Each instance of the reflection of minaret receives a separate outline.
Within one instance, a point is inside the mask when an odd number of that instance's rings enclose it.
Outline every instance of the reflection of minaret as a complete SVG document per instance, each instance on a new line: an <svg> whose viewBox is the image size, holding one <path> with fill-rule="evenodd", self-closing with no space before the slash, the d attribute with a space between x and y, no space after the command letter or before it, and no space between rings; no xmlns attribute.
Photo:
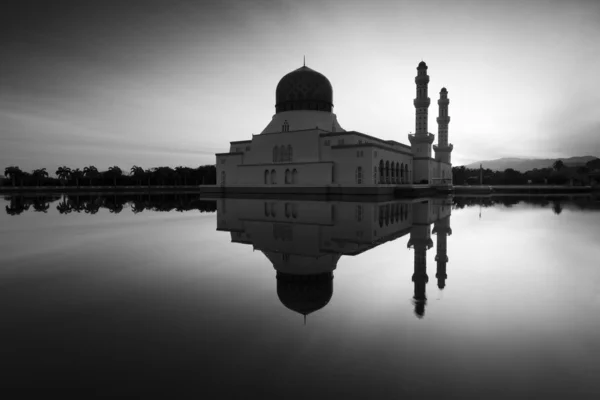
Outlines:
<svg viewBox="0 0 600 400"><path fill-rule="evenodd" d="M415 313L419 319L424 316L426 301L426 286L428 279L426 268L426 251L432 247L433 243L430 236L430 230L428 221L429 211L429 202L425 201L413 205L413 224L411 230L411 236L407 246L414 249L414 272L412 278L414 285L414 297Z"/></svg>
<svg viewBox="0 0 600 400"><path fill-rule="evenodd" d="M435 259L437 263L437 268L436 277L438 280L438 289L444 289L447 276L446 271L446 263L448 262L447 249L447 236L451 235L452 231L450 227L450 215L444 218L435 222L433 230L433 233L437 235L437 253Z"/></svg>

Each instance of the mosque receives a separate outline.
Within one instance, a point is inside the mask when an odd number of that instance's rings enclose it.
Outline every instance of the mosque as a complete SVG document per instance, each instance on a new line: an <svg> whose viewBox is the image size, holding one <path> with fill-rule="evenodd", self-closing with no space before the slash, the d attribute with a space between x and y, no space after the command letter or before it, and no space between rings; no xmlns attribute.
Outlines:
<svg viewBox="0 0 600 400"><path fill-rule="evenodd" d="M305 317L325 307L333 298L334 272L342 256L355 256L366 252L384 243L409 235L408 248L414 251L413 275L406 271L411 278L414 288L413 302L415 315L419 318L424 317L427 300L426 289L429 279L427 272L427 253L434 245L431 234L437 235L436 252L436 270L437 286L441 291L446 286L448 257L447 252L447 237L451 235L450 222L452 203L450 197L425 199L397 199L382 202L291 200L224 197L217 199L217 231L230 232L231 242L252 246L253 250L263 253L275 270L276 292L280 302L287 308Z"/></svg>
<svg viewBox="0 0 600 400"><path fill-rule="evenodd" d="M323 75L305 65L285 75L279 82L276 89L275 114L260 134L253 135L252 139L230 142L229 152L216 154L216 164L218 184L225 191L230 190L243 192L245 188L254 188L264 192L300 192L309 188L350 188L359 193L380 193L409 185L424 184L430 187L452 185L451 160L452 144L448 144L449 102L447 88L440 90L438 124L438 144L433 145L435 135L428 132L428 110L430 103L428 92L429 77L426 63L422 61L417 66L415 107L416 111L415 133L408 135L409 145L392 140L385 140L356 131L347 131L342 127L333 111L333 90L330 81ZM432 158L432 147L436 157Z"/></svg>

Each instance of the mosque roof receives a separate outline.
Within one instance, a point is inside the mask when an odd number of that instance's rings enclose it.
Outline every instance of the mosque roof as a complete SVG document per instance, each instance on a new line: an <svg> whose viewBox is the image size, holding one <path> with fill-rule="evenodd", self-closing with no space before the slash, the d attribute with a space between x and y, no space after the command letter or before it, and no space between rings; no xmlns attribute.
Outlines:
<svg viewBox="0 0 600 400"><path fill-rule="evenodd" d="M317 109L321 110L324 108L317 105L329 105L328 111L330 111L333 104L333 90L330 81L322 74L306 66L303 66L285 75L279 82L276 89L276 107L280 113L280 107L287 103L295 106L290 110Z"/></svg>

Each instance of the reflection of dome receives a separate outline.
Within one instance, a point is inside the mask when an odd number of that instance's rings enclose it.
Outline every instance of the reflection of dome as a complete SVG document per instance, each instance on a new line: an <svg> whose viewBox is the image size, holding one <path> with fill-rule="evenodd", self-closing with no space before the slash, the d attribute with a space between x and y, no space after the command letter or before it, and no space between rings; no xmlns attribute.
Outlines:
<svg viewBox="0 0 600 400"><path fill-rule="evenodd" d="M332 86L328 79L323 75L305 66L286 74L279 82L276 89L276 113L294 110L314 110L331 112L333 105L333 91Z"/></svg>
<svg viewBox="0 0 600 400"><path fill-rule="evenodd" d="M333 273L330 272L312 275L295 275L279 272L277 272L277 292L280 302L289 309L304 315L307 315L320 309L326 306L330 300L333 294Z"/></svg>

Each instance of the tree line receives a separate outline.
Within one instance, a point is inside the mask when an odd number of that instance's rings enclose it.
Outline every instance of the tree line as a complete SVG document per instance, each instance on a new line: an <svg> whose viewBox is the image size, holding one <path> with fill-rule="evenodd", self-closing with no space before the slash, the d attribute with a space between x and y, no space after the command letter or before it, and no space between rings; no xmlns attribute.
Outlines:
<svg viewBox="0 0 600 400"><path fill-rule="evenodd" d="M576 185L590 185L590 173L600 170L600 159L596 159L591 161L587 162L585 166L569 167L561 160L557 160L553 163L552 167L540 169L534 169L523 173L519 171L509 168L502 171L494 171L490 169L483 169L482 173L479 169L469 169L464 166L456 167L452 167L453 183L456 185L478 185L480 182L480 173L482 176L482 184L487 185L513 185L536 184L543 184L564 185L572 182Z"/></svg>
<svg viewBox="0 0 600 400"><path fill-rule="evenodd" d="M59 167L55 172L55 177L51 177L45 168L35 169L31 172L23 171L17 166L9 166L4 169L4 176L8 179L2 184L16 186L60 186L79 187L106 186L163 186L212 185L216 184L216 167L212 165L206 165L193 168L179 166L175 168L167 167L160 167L145 169L136 165L127 172L116 166L112 166L104 171L100 171L94 166L72 169L66 166Z"/></svg>
<svg viewBox="0 0 600 400"><path fill-rule="evenodd" d="M79 195L75 194L42 196L4 196L5 200L9 201L9 205L5 206L6 213L10 215L19 215L28 210L47 213L52 203L57 202L56 209L60 214L79 213L95 214L101 209L105 209L112 213L118 214L128 207L135 214L145 211L162 212L177 211L179 212L197 210L201 212L216 212L216 201L200 199L197 194L165 193L156 194L134 194L122 195L118 194L104 195Z"/></svg>

